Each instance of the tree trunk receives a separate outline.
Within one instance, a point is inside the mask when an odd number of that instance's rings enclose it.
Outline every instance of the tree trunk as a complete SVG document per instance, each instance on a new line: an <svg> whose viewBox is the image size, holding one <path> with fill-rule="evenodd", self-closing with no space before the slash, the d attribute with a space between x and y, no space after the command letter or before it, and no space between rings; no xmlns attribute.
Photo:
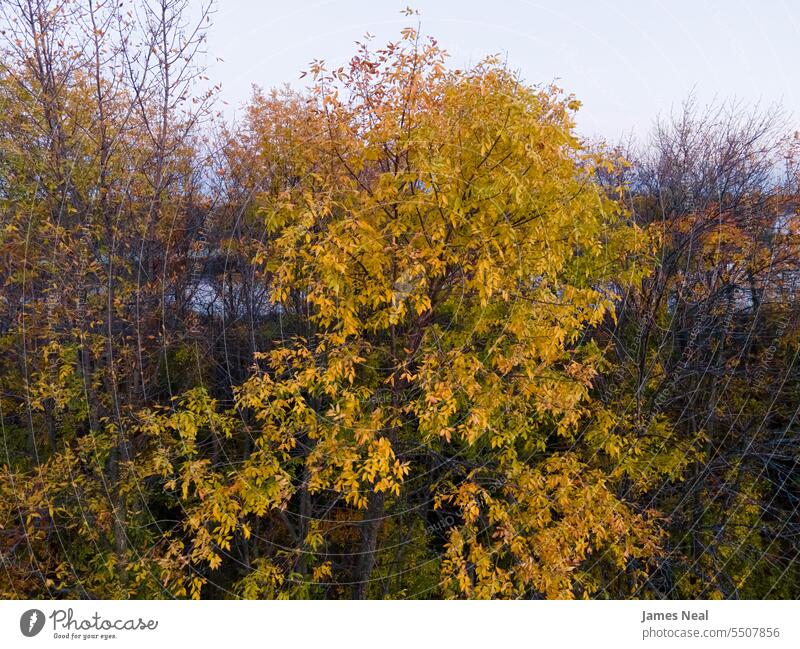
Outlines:
<svg viewBox="0 0 800 649"><path fill-rule="evenodd" d="M384 512L384 493L370 493L368 505L361 527L361 543L357 559L357 566L354 577L353 592L353 599L367 599L369 592L369 581L376 562L376 555L377 539Z"/></svg>

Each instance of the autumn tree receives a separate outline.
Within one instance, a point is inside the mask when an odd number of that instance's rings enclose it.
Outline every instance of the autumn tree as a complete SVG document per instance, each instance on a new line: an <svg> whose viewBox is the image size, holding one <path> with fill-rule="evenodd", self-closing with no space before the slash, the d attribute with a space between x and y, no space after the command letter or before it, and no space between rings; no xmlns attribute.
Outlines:
<svg viewBox="0 0 800 649"><path fill-rule="evenodd" d="M100 0L16 0L2 4L3 40L0 68L0 117L2 285L2 413L5 448L3 488L13 489L4 500L3 553L9 578L2 592L47 593L72 596L127 596L161 589L139 591L137 559L161 534L136 533L151 522L150 503L131 500L148 490L130 464L138 451L130 432L132 413L171 392L167 366L186 327L174 317L183 289L180 281L188 244L184 235L194 205L199 202L196 127L208 113L209 93L192 88L199 72L194 55L202 43L204 24L188 27L185 2L169 0L131 5Z"/></svg>
<svg viewBox="0 0 800 649"><path fill-rule="evenodd" d="M200 64L210 12L206 6L191 21L188 0L10 0L0 5L0 434L0 595L5 597L390 598L762 597L791 595L797 589L797 331L797 146L777 113L689 107L658 126L640 152L590 145L575 133L576 99L553 86L534 86L492 56L466 69L452 69L437 42L408 27L397 42L376 48L368 38L344 67L311 63L305 89L255 90L239 124L226 124L213 113L214 90Z"/></svg>
<svg viewBox="0 0 800 649"><path fill-rule="evenodd" d="M664 560L649 585L662 597L747 597L792 592L796 587L796 483L792 480L797 434L793 423L797 378L792 359L797 341L797 189L796 142L786 136L785 117L776 109L749 109L735 102L702 107L691 97L677 113L659 119L646 146L627 155L633 163L611 185L626 184L632 213L638 223L660 234L661 244L654 272L635 290L628 291L607 331L614 350L612 370L597 384L603 394L630 423L630 429L660 447L678 449L684 461L670 479L648 485L638 497L670 516L672 533Z"/></svg>
<svg viewBox="0 0 800 649"><path fill-rule="evenodd" d="M612 284L636 281L646 270L649 240L593 182L593 171L612 162L586 152L572 130L577 101L553 88L532 88L492 58L468 70L450 71L436 42L407 29L401 41L374 52L364 44L347 67L328 72L320 61L312 65L311 111L285 123L278 152L256 148L271 163L262 173L273 178L275 160L288 159L291 173L259 198L267 239L255 259L281 313L283 336L257 355L257 373L238 390L238 403L259 423L259 445L282 448L292 470L293 493L285 522L298 553L290 570L304 576L312 571L342 596L367 597L411 586L391 573L404 551L440 569L427 586L427 593L474 597L591 595L603 587L603 575L622 570L632 579L656 551L657 537L647 514L617 497L612 485L623 476L598 459L620 453L606 436L616 417L591 399L589 391L604 354L584 333L614 311ZM257 95L252 110L268 133L286 110ZM449 520L437 541L424 531L436 519ZM419 539L407 539L407 529L418 530Z"/></svg>

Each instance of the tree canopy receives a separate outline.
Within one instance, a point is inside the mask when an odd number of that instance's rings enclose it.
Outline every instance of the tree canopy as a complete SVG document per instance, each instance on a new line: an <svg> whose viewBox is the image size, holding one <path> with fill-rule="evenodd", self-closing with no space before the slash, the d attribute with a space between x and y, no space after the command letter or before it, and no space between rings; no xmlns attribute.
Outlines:
<svg viewBox="0 0 800 649"><path fill-rule="evenodd" d="M305 90L255 90L240 125L227 125L213 111L214 89L195 60L204 43L206 10L197 25L188 20L185 0L149 0L131 14L117 3L70 0L13 0L3 10L5 47L0 69L0 416L5 451L0 459L0 594L4 597L481 598L770 597L797 593L797 296L796 143L784 136L778 115L722 109L701 116L696 106L659 125L644 153L592 144L575 133L576 98L553 86L532 85L495 57L455 70L435 40L410 27L386 47L361 42L349 63L334 70L312 61Z"/></svg>

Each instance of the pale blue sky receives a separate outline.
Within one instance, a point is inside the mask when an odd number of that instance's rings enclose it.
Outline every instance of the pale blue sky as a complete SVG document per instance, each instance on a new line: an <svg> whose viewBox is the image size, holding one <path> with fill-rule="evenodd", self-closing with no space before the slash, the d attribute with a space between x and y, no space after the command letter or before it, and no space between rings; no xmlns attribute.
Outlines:
<svg viewBox="0 0 800 649"><path fill-rule="evenodd" d="M315 57L337 65L344 64L354 51L354 43L368 31L376 35L376 44L397 38L402 27L415 22L399 13L408 4L420 11L423 31L436 37L451 54L451 65L458 67L498 52L530 82L556 82L584 102L578 121L581 133L615 139L628 132L645 133L656 114L679 104L694 87L699 100L736 97L748 103L780 103L795 117L800 116L800 89L797 84L800 61L800 4L797 0L733 1L642 1L470 0L323 0L218 0L208 50L225 61L212 64L211 76L223 85L222 97L235 107L247 99L252 82L268 88L286 82L300 87L299 73Z"/></svg>

